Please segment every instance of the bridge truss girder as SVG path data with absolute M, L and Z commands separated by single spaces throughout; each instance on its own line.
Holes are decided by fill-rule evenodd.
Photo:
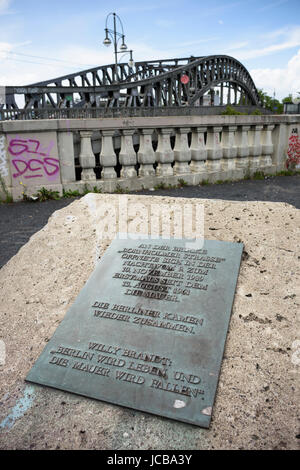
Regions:
M 34 109 L 80 107 L 104 107 L 113 108 L 132 107 L 197 106 L 208 91 L 213 97 L 216 87 L 219 93 L 220 104 L 240 104 L 259 105 L 259 98 L 257 90 L 249 73 L 241 63 L 232 57 L 226 56 L 209 56 L 205 57 L 193 57 L 181 59 L 170 59 L 135 63 L 135 68 L 131 68 L 126 64 L 118 64 L 118 82 L 113 82 L 114 72 L 114 64 L 103 66 L 50 80 L 22 87 L 6 87 L 6 109 L 19 109 L 17 95 L 23 95 L 24 109 Z M 184 75 L 188 77 L 188 83 L 183 84 L 181 80 Z

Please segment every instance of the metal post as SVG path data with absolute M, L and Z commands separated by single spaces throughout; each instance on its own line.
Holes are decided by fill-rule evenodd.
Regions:
M 114 81 L 117 82 L 117 76 L 118 78 L 117 71 L 118 56 L 117 51 L 117 38 L 116 21 L 116 15 L 117 14 L 113 13 L 114 21 L 114 44 L 115 62 L 115 77 Z
M 109 47 L 113 42 L 115 61 L 112 67 L 112 75 L 113 83 L 118 83 L 118 54 L 126 54 L 130 53 L 129 67 L 133 67 L 134 64 L 132 56 L 132 50 L 124 53 L 127 49 L 127 47 L 124 41 L 125 38 L 123 26 L 122 22 L 119 16 L 115 13 L 110 13 L 106 19 L 106 23 L 105 32 L 106 36 L 103 42 L 104 45 Z M 111 15 L 113 16 L 113 29 L 108 29 L 108 20 Z M 121 32 L 117 32 L 117 19 L 121 27 Z M 120 50 L 118 50 L 118 43 L 121 38 L 122 40 L 122 45 L 120 46 Z

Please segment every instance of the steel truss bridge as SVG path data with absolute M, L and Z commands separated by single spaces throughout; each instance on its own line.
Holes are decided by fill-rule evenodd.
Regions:
M 254 106 L 260 105 L 258 92 L 249 73 L 241 63 L 232 57 L 223 55 L 213 55 L 215 56 L 196 57 L 156 60 L 136 63 L 132 69 L 125 63 L 117 64 L 117 71 L 115 64 L 105 65 L 49 80 L 25 86 L 5 87 L 6 98 L 0 107 L 4 110 L 55 110 L 71 108 L 106 108 L 113 109 L 146 107 L 195 107 L 203 105 L 205 95 L 210 94 L 211 104 L 215 102 L 213 97 L 218 95 L 218 104 L 222 105 L 231 104 L 235 105 L 240 104 Z

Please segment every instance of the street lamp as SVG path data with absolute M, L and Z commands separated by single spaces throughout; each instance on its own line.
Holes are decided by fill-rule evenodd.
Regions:
M 133 50 L 127 51 L 127 46 L 125 43 L 125 37 L 124 32 L 123 25 L 119 16 L 115 13 L 111 13 L 106 17 L 105 34 L 105 38 L 103 44 L 108 48 L 113 42 L 114 48 L 115 59 L 114 82 L 118 81 L 117 69 L 118 63 L 118 54 L 122 53 L 123 55 L 128 53 L 130 54 L 130 58 L 128 62 L 128 65 L 131 69 L 134 65 L 134 63 L 132 54 Z M 108 21 L 110 16 L 113 16 L 113 30 L 108 28 Z M 117 31 L 117 19 L 121 27 L 122 33 Z M 121 38 L 122 43 L 118 52 L 118 44 Z

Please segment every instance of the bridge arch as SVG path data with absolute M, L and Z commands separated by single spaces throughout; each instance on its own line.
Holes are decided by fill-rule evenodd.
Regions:
M 219 89 L 223 104 L 231 104 L 231 93 L 234 98 L 234 104 L 238 104 L 237 99 L 246 101 L 242 104 L 259 105 L 259 95 L 254 83 L 247 69 L 235 58 L 224 55 L 207 56 L 171 59 L 160 59 L 155 61 L 137 62 L 132 69 L 126 64 L 118 64 L 117 69 L 118 80 L 114 82 L 115 72 L 115 64 L 102 66 L 22 87 L 6 87 L 6 109 L 12 109 L 17 107 L 17 94 L 23 94 L 24 109 L 32 109 L 49 107 L 58 109 L 72 107 L 82 108 L 97 107 L 121 108 L 134 107 L 171 107 L 196 106 L 204 95 L 210 90 Z M 182 78 L 185 74 L 189 80 L 184 84 Z

